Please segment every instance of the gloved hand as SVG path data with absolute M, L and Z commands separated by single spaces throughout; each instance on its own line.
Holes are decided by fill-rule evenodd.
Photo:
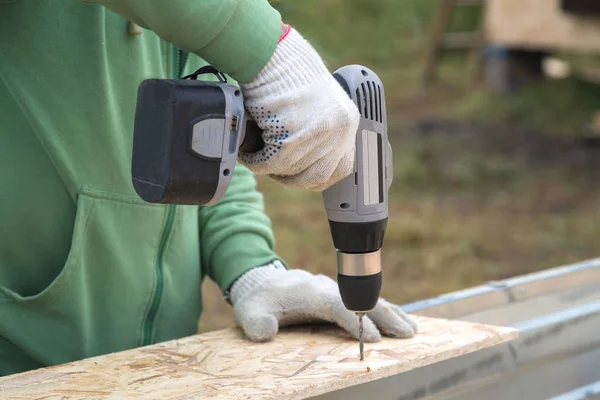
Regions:
M 269 62 L 253 80 L 240 86 L 247 109 L 263 131 L 264 149 L 255 154 L 239 153 L 239 160 L 257 175 L 266 175 L 285 186 L 313 190 L 323 190 L 352 173 L 355 153 L 355 136 L 360 117 L 358 109 L 336 80 L 332 76 L 315 50 L 296 30 L 288 26 Z
M 235 321 L 252 341 L 260 342 L 272 339 L 281 327 L 298 324 L 325 321 L 335 323 L 348 332 L 353 338 L 358 339 L 358 317 L 344 307 L 335 281 L 323 275 L 315 275 L 303 270 L 287 270 L 278 261 L 267 266 L 255 268 L 245 273 L 235 282 L 230 291 L 230 298 L 233 305 Z M 417 332 L 416 323 L 397 306 L 380 299 L 375 309 L 367 314 L 363 319 L 363 334 L 365 342 L 375 342 L 381 340 L 381 334 L 397 338 L 410 338 Z

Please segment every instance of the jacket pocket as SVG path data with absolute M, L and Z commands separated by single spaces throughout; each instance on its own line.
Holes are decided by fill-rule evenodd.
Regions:
M 156 286 L 155 259 L 167 208 L 161 205 L 149 205 L 134 197 L 84 188 L 79 193 L 71 248 L 62 270 L 44 290 L 32 296 L 21 296 L 6 289 L 0 290 L 0 335 L 16 345 L 44 365 L 59 363 L 139 346 L 143 322 Z
M 94 201 L 88 201 L 85 194 L 79 194 L 77 201 L 77 208 L 72 237 L 71 244 L 66 261 L 60 272 L 52 281 L 48 286 L 38 293 L 32 295 L 24 296 L 0 285 L 0 299 L 3 294 L 5 298 L 25 304 L 45 303 L 47 306 L 63 293 L 64 288 L 68 286 L 73 274 L 79 265 L 77 261 L 79 256 L 81 246 L 80 242 L 82 241 L 86 234 L 95 203 Z

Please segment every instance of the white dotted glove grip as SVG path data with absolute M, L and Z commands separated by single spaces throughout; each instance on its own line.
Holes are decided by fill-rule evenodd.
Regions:
M 248 167 L 257 175 L 267 175 L 284 186 L 313 190 L 323 190 L 352 173 L 354 164 L 355 138 L 360 116 L 357 108 L 328 70 L 315 50 L 295 29 L 289 27 L 289 32 L 279 43 L 270 61 L 252 81 L 241 85 L 246 107 L 263 132 L 264 149 L 256 153 L 240 153 L 240 162 Z

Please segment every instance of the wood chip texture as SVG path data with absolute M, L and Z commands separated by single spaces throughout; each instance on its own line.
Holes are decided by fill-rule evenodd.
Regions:
M 457 321 L 415 316 L 420 328 L 419 333 L 412 339 L 396 339 L 384 338 L 380 343 L 365 343 L 365 361 L 358 360 L 358 343 L 347 336 L 340 329 L 330 325 L 298 327 L 282 330 L 274 341 L 260 344 L 249 342 L 238 329 L 221 330 L 121 352 L 0 378 L 0 398 L 20 400 L 81 399 L 187 399 L 303 399 L 390 376 L 517 338 L 517 331 L 509 328 Z

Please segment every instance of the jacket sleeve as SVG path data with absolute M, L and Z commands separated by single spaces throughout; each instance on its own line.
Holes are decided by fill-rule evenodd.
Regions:
M 240 83 L 245 83 L 257 75 L 268 62 L 274 51 L 280 34 L 281 16 L 266 0 L 81 0 L 87 3 L 98 3 L 125 18 L 155 32 L 158 36 L 183 50 L 196 54 L 223 72 L 231 76 Z
M 245 272 L 254 267 L 264 265 L 275 260 L 281 260 L 274 251 L 274 241 L 270 220 L 264 210 L 263 195 L 256 190 L 256 180 L 250 170 L 238 163 L 225 195 L 221 201 L 214 205 L 200 208 L 199 217 L 201 263 L 204 272 L 219 285 L 222 291 L 226 292 L 234 281 Z

